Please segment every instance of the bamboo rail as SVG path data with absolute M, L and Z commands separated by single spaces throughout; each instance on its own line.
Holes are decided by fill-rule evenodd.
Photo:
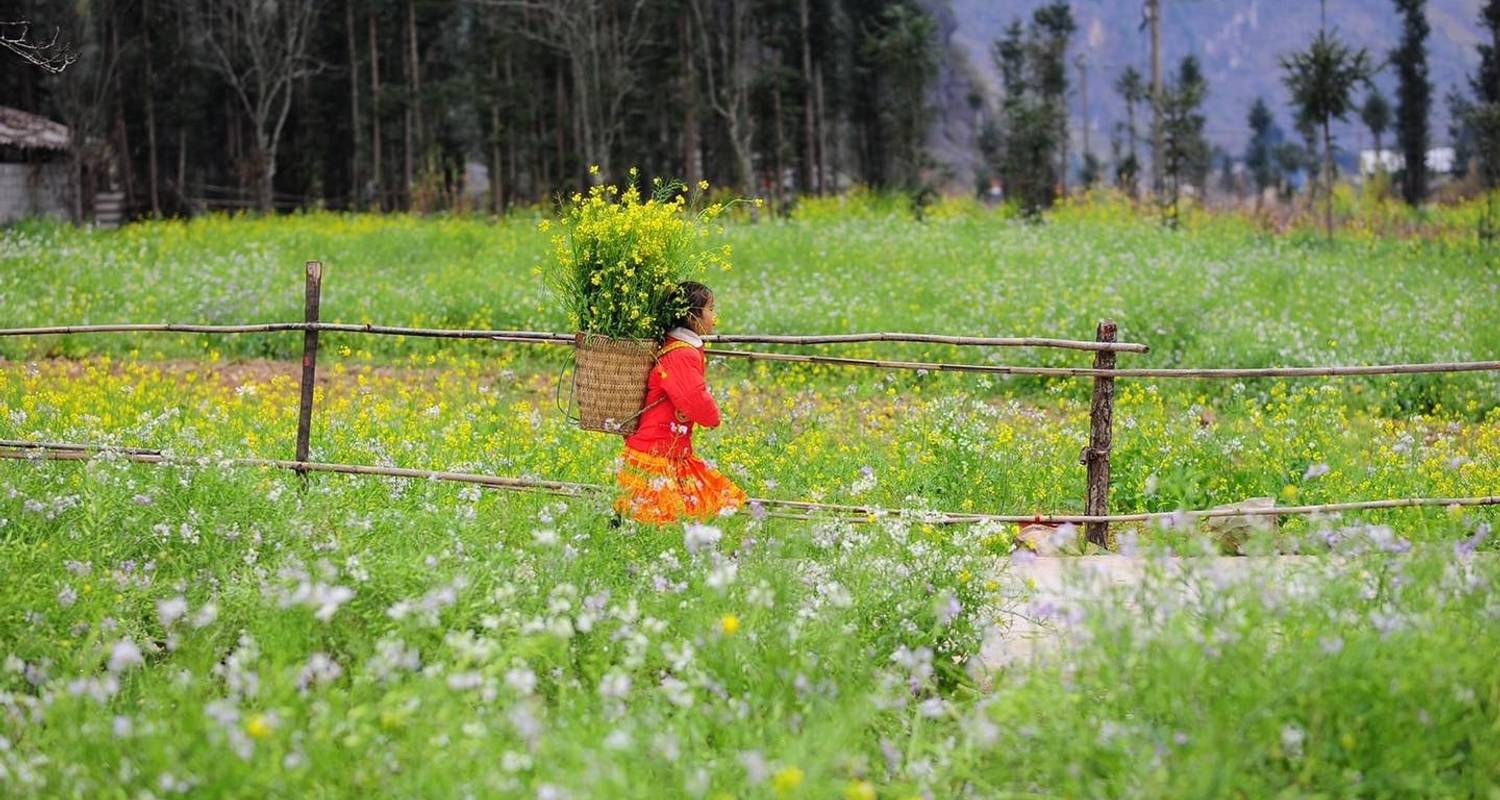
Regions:
M 1141 368 L 1051 367 L 886 360 L 804 354 L 773 353 L 732 349 L 713 349 L 709 356 L 785 362 L 874 368 L 1058 377 L 1212 379 L 1287 377 L 1346 377 L 1406 374 L 1500 371 L 1500 360 L 1362 365 L 1237 368 Z M 170 323 L 129 323 L 0 329 L 0 336 L 56 335 L 117 332 L 172 332 L 225 334 L 297 331 L 325 331 L 436 338 L 483 339 L 514 343 L 574 345 L 574 334 L 536 331 L 502 331 L 478 329 L 435 329 L 343 323 L 304 322 L 231 325 L 205 325 Z M 1100 352 L 1150 352 L 1148 345 L 1128 342 L 1081 341 L 1030 337 L 949 337 L 927 334 L 871 333 L 806 336 L 762 335 L 728 335 L 704 337 L 706 341 L 728 343 L 812 344 L 870 342 L 923 342 L 975 346 L 1060 348 Z
M 612 487 L 599 484 L 497 476 L 473 473 L 336 463 L 252 458 L 220 458 L 209 456 L 169 456 L 157 450 L 65 443 L 0 440 L 0 458 L 18 460 L 88 461 L 109 454 L 136 463 L 189 467 L 216 466 L 277 468 L 303 472 L 318 472 L 469 483 L 496 489 L 540 491 L 569 496 L 608 492 Z M 768 498 L 751 498 L 757 504 L 809 511 L 831 511 L 848 516 L 853 522 L 872 522 L 894 514 L 936 524 L 969 524 L 977 522 L 1068 524 L 1076 525 L 1250 516 L 1306 515 L 1349 511 L 1414 507 L 1485 506 L 1500 505 L 1500 495 L 1469 497 L 1423 497 L 1370 500 L 1311 505 L 1258 508 L 1238 508 L 1119 514 L 998 514 L 901 509 Z M 792 518 L 817 519 L 805 516 Z
M 172 332 L 229 334 L 317 330 L 322 331 L 455 339 L 492 339 L 500 341 L 573 344 L 575 334 L 537 331 L 468 329 L 442 329 L 376 325 L 367 323 L 271 322 L 233 325 L 217 325 L 178 323 L 118 323 L 12 328 L 0 329 L 0 336 L 22 336 L 125 332 Z M 788 335 L 739 334 L 706 336 L 704 341 L 722 343 L 752 343 L 800 345 L 881 342 L 933 343 L 963 346 L 1003 347 L 1037 347 L 1081 350 L 1147 353 L 1150 348 L 1146 344 L 1123 342 L 1105 344 L 1095 341 L 1037 337 L 979 337 L 893 332 L 848 334 Z
M 705 336 L 706 341 L 727 344 L 755 343 L 789 345 L 844 344 L 864 342 L 908 342 L 991 347 L 1038 347 L 1093 351 L 1094 367 L 1051 367 L 891 360 L 715 348 L 708 355 L 751 360 L 902 370 L 1091 378 L 1093 382 L 1089 442 L 1079 455 L 1088 472 L 1084 514 L 982 514 L 951 512 L 914 512 L 929 522 L 954 523 L 988 521 L 1021 523 L 1084 524 L 1089 541 L 1102 545 L 1107 541 L 1107 524 L 1165 519 L 1324 513 L 1352 510 L 1440 505 L 1494 505 L 1500 502 L 1495 496 L 1456 498 L 1404 498 L 1276 508 L 1108 514 L 1114 380 L 1124 378 L 1221 379 L 1284 377 L 1328 377 L 1500 371 L 1500 360 L 1336 366 L 1237 368 L 1115 368 L 1117 353 L 1150 353 L 1145 343 L 1118 342 L 1115 322 L 1100 322 L 1093 341 L 1035 337 L 981 337 L 885 332 L 846 334 L 790 335 L 749 334 Z M 313 462 L 309 458 L 319 332 L 332 332 L 574 346 L 575 334 L 524 330 L 448 329 L 377 325 L 370 323 L 327 323 L 319 320 L 322 264 L 313 260 L 306 263 L 304 321 L 220 325 L 169 323 L 126 323 L 0 328 L 0 337 L 128 332 L 165 332 L 223 334 L 302 331 L 304 338 L 295 460 L 218 459 L 221 464 L 292 469 L 305 478 L 308 471 L 461 481 L 489 487 L 570 495 L 609 490 L 602 485 L 438 471 Z M 103 451 L 97 446 L 0 440 L 0 457 L 9 458 L 87 459 Z M 792 510 L 770 514 L 798 519 L 815 518 L 795 512 L 832 512 L 868 522 L 890 511 L 863 506 L 758 498 L 756 504 Z M 138 448 L 109 448 L 123 458 L 144 463 L 183 464 L 156 451 Z

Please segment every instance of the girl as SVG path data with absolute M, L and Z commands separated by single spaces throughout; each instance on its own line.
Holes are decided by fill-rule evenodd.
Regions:
M 716 322 L 713 293 L 703 284 L 687 280 L 678 286 L 686 299 L 687 311 L 672 323 L 649 377 L 645 405 L 636 432 L 626 439 L 618 480 L 622 492 L 614 504 L 617 522 L 624 515 L 649 524 L 663 524 L 687 518 L 706 520 L 747 503 L 745 492 L 693 454 L 692 433 L 695 425 L 713 428 L 721 424 L 720 412 L 705 383 L 705 360 L 702 336 L 713 332 Z

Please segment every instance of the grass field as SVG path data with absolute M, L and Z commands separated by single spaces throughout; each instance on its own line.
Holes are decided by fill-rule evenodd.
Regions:
M 866 525 L 737 514 L 708 527 L 608 530 L 603 498 L 572 500 L 411 481 L 231 469 L 221 457 L 290 457 L 296 424 L 297 333 L 213 338 L 157 335 L 0 339 L 0 437 L 140 445 L 204 458 L 190 467 L 0 461 L 0 792 L 8 796 L 1025 797 L 1488 797 L 1500 786 L 1499 600 L 1492 510 L 1425 509 L 1290 520 L 1252 546 L 1327 555 L 1314 585 L 1198 583 L 1199 604 L 1126 611 L 1128 597 L 1104 595 L 1072 608 L 1031 609 L 994 579 L 1013 555 L 1013 526 L 933 526 L 900 512 Z M 798 333 L 882 330 L 1088 338 L 1104 316 L 1153 352 L 1121 356 L 1121 365 L 1232 366 L 1489 359 L 1500 350 L 1495 256 L 1459 236 L 1397 239 L 1358 233 L 1334 244 L 1266 234 L 1233 217 L 1191 217 L 1185 231 L 1165 232 L 1108 203 L 1069 207 L 1038 228 L 955 207 L 918 224 L 867 205 L 805 209 L 798 220 L 730 227 L 737 268 L 714 278 L 725 332 Z M 546 244 L 534 221 L 313 216 L 203 220 L 91 232 L 34 224 L 0 232 L 0 302 L 6 326 L 119 321 L 235 322 L 300 319 L 302 260 L 323 259 L 325 321 L 562 330 L 531 271 Z M 1088 382 L 712 362 L 709 375 L 729 423 L 700 437 L 699 449 L 755 495 L 871 504 L 896 510 L 1081 511 Z M 1172 511 L 1270 494 L 1283 503 L 1498 493 L 1500 481 L 1500 382 L 1490 374 L 1349 380 L 1120 383 L 1115 430 L 1113 509 Z M 551 405 L 563 349 L 325 335 L 312 458 L 608 483 L 619 440 L 572 430 Z M 1020 610 L 1081 621 L 1085 644 L 1043 663 L 985 671 L 978 652 Z M 871 345 L 837 353 L 1086 365 L 1086 354 Z M 1193 530 L 1148 526 L 1117 529 L 1120 546 L 1198 552 L 1208 539 Z

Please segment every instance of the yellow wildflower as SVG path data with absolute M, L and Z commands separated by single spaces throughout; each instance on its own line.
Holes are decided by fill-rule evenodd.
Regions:
M 271 730 L 271 726 L 265 715 L 257 713 L 250 718 L 246 724 L 246 733 L 253 738 L 259 739 L 263 739 L 270 735 Z
M 803 770 L 794 766 L 790 766 L 777 771 L 772 777 L 772 785 L 777 794 L 784 796 L 794 791 L 802 784 L 804 777 Z
M 843 797 L 847 800 L 875 800 L 876 794 L 874 787 L 870 782 L 862 780 L 852 780 L 846 786 L 843 792 Z

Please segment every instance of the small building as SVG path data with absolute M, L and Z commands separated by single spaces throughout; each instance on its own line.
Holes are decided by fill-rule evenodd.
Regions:
M 1381 170 L 1387 173 L 1394 173 L 1405 167 L 1404 155 L 1398 151 L 1382 148 L 1378 153 L 1372 149 L 1362 149 L 1359 154 L 1359 171 L 1361 176 L 1369 176 L 1375 174 L 1377 162 Z M 1427 150 L 1424 161 L 1429 172 L 1439 175 L 1446 175 L 1453 171 L 1455 159 L 1455 152 L 1453 147 L 1435 147 Z
M 1383 148 L 1377 152 L 1372 149 L 1362 149 L 1359 154 L 1359 172 L 1361 176 L 1369 176 L 1375 174 L 1378 166 L 1380 171 L 1388 173 L 1394 173 L 1404 165 L 1404 158 L 1394 150 Z
M 0 224 L 22 218 L 40 216 L 69 217 L 70 188 L 68 151 L 71 143 L 70 131 L 66 126 L 41 116 L 16 109 L 0 106 Z
M 1426 152 L 1425 160 L 1428 171 L 1437 174 L 1449 174 L 1453 172 L 1456 159 L 1454 147 L 1438 147 L 1430 149 Z

